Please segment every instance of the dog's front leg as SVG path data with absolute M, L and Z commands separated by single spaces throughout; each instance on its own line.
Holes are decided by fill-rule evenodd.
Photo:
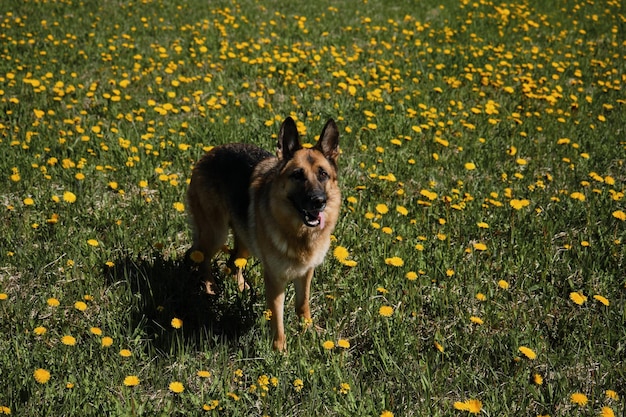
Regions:
M 265 278 L 265 285 L 267 306 L 271 313 L 270 323 L 273 336 L 273 350 L 284 351 L 286 347 L 286 339 L 284 331 L 284 322 L 283 324 L 285 293 L 285 284 L 280 280 L 268 275 L 266 271 Z
M 314 268 L 309 269 L 305 275 L 295 280 L 294 281 L 296 295 L 295 306 L 296 312 L 299 317 L 309 321 L 311 318 L 309 303 L 310 293 L 310 288 L 312 280 Z

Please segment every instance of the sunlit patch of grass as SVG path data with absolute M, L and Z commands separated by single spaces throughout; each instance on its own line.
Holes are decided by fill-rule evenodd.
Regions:
M 626 216 L 623 10 L 619 2 L 519 3 L 496 4 L 486 1 L 399 3 L 378 2 L 265 5 L 248 2 L 193 2 L 29 2 L 0 4 L 0 171 L 4 185 L 0 194 L 0 367 L 7 392 L 0 395 L 0 414 L 125 415 L 185 414 L 280 415 L 440 415 L 485 413 L 492 415 L 623 415 L 623 367 Z M 244 269 L 252 289 L 240 294 L 223 269 L 225 254 L 212 261 L 221 279 L 219 297 L 200 292 L 198 265 L 202 254 L 188 252 L 190 241 L 184 196 L 194 161 L 217 144 L 240 141 L 274 149 L 277 129 L 286 116 L 294 117 L 305 142 L 312 145 L 321 122 L 335 117 L 341 130 L 340 179 L 345 200 L 327 259 L 316 272 L 312 296 L 313 320 L 299 323 L 292 310 L 293 292 L 287 295 L 288 355 L 275 354 L 270 349 L 260 265 L 253 259 L 235 262 Z

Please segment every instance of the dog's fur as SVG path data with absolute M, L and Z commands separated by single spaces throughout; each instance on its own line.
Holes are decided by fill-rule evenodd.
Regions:
M 256 146 L 247 144 L 230 144 L 213 148 L 194 167 L 187 196 L 194 233 L 192 250 L 201 251 L 204 256 L 202 268 L 206 276 L 207 293 L 215 291 L 215 281 L 210 269 L 211 259 L 226 242 L 229 228 L 233 230 L 234 246 L 228 263 L 232 271 L 237 270 L 237 280 L 241 291 L 246 287 L 241 268 L 235 269 L 234 260 L 254 255 L 263 263 L 267 306 L 270 310 L 274 349 L 284 350 L 286 345 L 283 321 L 285 290 L 288 283 L 294 281 L 296 294 L 295 309 L 300 318 L 310 319 L 309 297 L 314 268 L 322 262 L 330 244 L 330 236 L 337 222 L 341 200 L 337 174 L 338 140 L 339 134 L 335 122 L 331 119 L 325 124 L 317 144 L 311 148 L 302 148 L 295 122 L 289 116 L 280 127 L 276 157 Z

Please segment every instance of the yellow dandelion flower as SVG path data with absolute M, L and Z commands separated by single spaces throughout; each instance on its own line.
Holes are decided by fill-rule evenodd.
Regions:
M 59 215 L 55 213 L 53 213 L 50 218 L 49 218 L 45 221 L 49 224 L 54 224 L 58 223 L 59 219 Z
M 626 221 L 626 214 L 625 212 L 621 210 L 617 210 L 612 213 L 612 216 L 619 220 L 624 221 Z
M 132 356 L 132 352 L 128 349 L 121 349 L 119 353 L 120 356 L 127 358 L 131 356 Z
M 102 330 L 100 328 L 96 327 L 92 327 L 91 326 L 90 331 L 93 335 L 100 336 L 102 335 Z
M 606 306 L 609 306 L 610 304 L 609 300 L 606 298 L 600 295 L 594 295 L 593 298 L 601 303 Z
M 238 268 L 244 268 L 247 264 L 247 259 L 243 258 L 238 258 L 234 261 L 234 265 Z
M 197 376 L 201 378 L 208 378 L 211 376 L 211 372 L 209 371 L 204 370 L 200 370 L 198 371 L 197 372 Z
M 391 411 L 385 410 L 381 413 L 380 417 L 394 417 L 394 415 Z
M 570 197 L 573 199 L 581 201 L 585 201 L 586 198 L 585 195 L 579 192 L 574 192 L 570 194 Z
M 479 400 L 475 399 L 471 399 L 467 401 L 468 405 L 468 411 L 472 414 L 478 414 L 481 412 L 482 408 L 482 402 Z
M 532 360 L 536 359 L 536 354 L 533 350 L 529 348 L 524 346 L 520 346 L 518 349 L 521 353 L 529 359 Z
M 296 379 L 295 379 L 293 383 L 294 389 L 296 392 L 300 392 L 302 389 L 304 385 L 304 383 L 302 379 L 298 378 Z
M 570 401 L 574 404 L 576 404 L 582 407 L 586 405 L 588 401 L 588 399 L 586 395 L 582 393 L 578 392 L 574 393 L 570 396 Z
M 8 294 L 4 293 L 0 293 L 0 301 L 3 301 L 8 299 Z
M 23 204 L 27 206 L 30 206 L 35 204 L 34 200 L 32 198 L 28 197 L 23 200 Z
M 393 315 L 394 311 L 393 307 L 384 305 L 379 308 L 379 314 L 384 317 L 390 317 Z
M 330 340 L 327 340 L 323 342 L 322 345 L 324 349 L 329 350 L 333 349 L 335 347 L 335 343 L 334 342 Z
M 219 405 L 219 400 L 212 400 L 208 403 L 210 404 L 205 404 L 203 405 L 203 409 L 204 411 L 208 411 L 215 410 Z
M 479 243 L 474 243 L 473 246 L 474 250 L 479 251 L 485 251 L 487 248 L 486 244 L 478 242 Z
M 123 383 L 125 386 L 132 387 L 137 386 L 140 382 L 139 378 L 137 376 L 133 375 L 130 375 L 125 377 Z
M 21 177 L 19 173 L 19 169 L 17 167 L 13 167 L 12 170 L 13 173 L 10 176 L 11 181 L 15 182 L 19 182 L 21 179 Z
M 404 265 L 404 261 L 399 257 L 395 256 L 396 257 L 387 258 L 385 259 L 385 263 L 388 265 L 398 267 L 400 267 Z
M 107 336 L 106 336 L 101 339 L 101 343 L 102 347 L 109 347 L 113 344 L 113 340 L 111 337 Z
M 455 275 L 455 271 L 452 269 L 447 269 L 446 271 L 446 275 L 447 277 L 451 277 Z
M 175 317 L 171 320 L 171 326 L 176 329 L 180 329 L 182 327 L 183 323 L 184 322 L 180 319 Z
M 533 376 L 533 382 L 537 385 L 542 385 L 543 383 L 543 378 L 540 374 L 536 373 Z
M 416 273 L 412 271 L 408 271 L 405 276 L 408 280 L 412 281 L 416 280 L 418 276 L 417 273 Z
M 46 327 L 42 326 L 39 326 L 32 330 L 36 335 L 40 336 L 46 333 L 47 331 Z
M 183 392 L 185 388 L 184 389 L 184 385 L 180 382 L 176 381 L 169 383 L 169 390 L 174 393 L 179 394 Z
M 505 290 L 509 289 L 510 285 L 507 281 L 503 280 L 499 280 L 498 283 L 498 287 L 504 290 Z
M 175 202 L 174 204 L 173 202 L 173 207 L 176 211 L 180 212 L 184 212 L 185 208 L 185 206 L 183 203 L 179 202 Z
M 434 344 L 435 348 L 441 353 L 445 352 L 444 351 L 444 349 L 443 345 L 435 341 Z
M 428 190 L 422 189 L 419 194 L 431 201 L 435 200 L 438 196 L 435 192 L 432 192 Z
M 34 378 L 38 383 L 43 384 L 47 383 L 50 379 L 51 377 L 50 372 L 42 368 L 40 368 L 35 370 L 33 374 Z
M 616 401 L 619 401 L 619 396 L 617 392 L 613 390 L 606 390 L 605 392 L 606 398 Z
M 388 213 L 389 209 L 387 205 L 383 203 L 381 203 L 376 205 L 375 209 L 378 213 L 383 214 L 384 214 Z
M 63 201 L 64 201 L 68 203 L 73 203 L 75 202 L 77 198 L 75 194 L 69 191 L 65 191 L 63 195 Z
M 407 209 L 403 206 L 397 206 L 396 209 L 396 211 L 400 214 L 404 216 L 408 215 L 408 209 Z
M 333 255 L 336 259 L 340 261 L 344 260 L 349 256 L 349 252 L 348 251 L 345 247 L 341 246 L 336 246 L 333 251 Z
M 70 335 L 66 335 L 61 338 L 61 342 L 65 345 L 70 346 L 74 346 L 76 343 L 76 339 L 72 336 Z
M 85 311 L 87 309 L 87 305 L 85 302 L 81 301 L 76 301 L 78 302 L 75 302 L 74 306 L 77 310 L 81 311 Z
M 349 384 L 347 383 L 341 383 L 339 387 L 339 390 L 340 394 L 346 395 L 350 390 L 351 389 Z
M 350 347 L 350 342 L 346 339 L 338 339 L 337 344 L 338 347 L 345 349 L 349 349 Z
M 529 200 L 525 199 L 513 199 L 508 203 L 516 210 L 520 210 L 525 207 L 529 206 L 530 202 Z
M 477 225 L 479 228 L 488 229 L 489 227 L 489 225 L 485 222 L 481 222 L 477 223 Z
M 601 408 L 600 416 L 603 417 L 613 417 L 615 416 L 614 412 L 610 407 L 606 406 L 605 406 Z
M 571 292 L 569 296 L 569 297 L 575 304 L 580 305 L 584 304 L 587 300 L 587 297 L 580 292 Z
M 479 414 L 482 409 L 482 401 L 475 399 L 471 399 L 463 402 L 458 402 L 460 401 L 455 402 L 453 406 L 457 410 L 463 411 L 467 411 L 472 414 Z
M 479 317 L 475 316 L 471 316 L 470 319 L 471 322 L 478 325 L 481 325 L 485 322 Z
M 464 166 L 466 170 L 474 170 L 476 169 L 476 165 L 472 162 L 467 162 L 469 163 L 465 163 Z
M 485 294 L 479 292 L 479 293 L 475 294 L 477 295 L 475 296 L 478 301 L 486 301 L 487 298 Z
M 90 246 L 95 247 L 99 246 L 99 242 L 95 239 L 89 239 L 88 238 L 87 243 Z

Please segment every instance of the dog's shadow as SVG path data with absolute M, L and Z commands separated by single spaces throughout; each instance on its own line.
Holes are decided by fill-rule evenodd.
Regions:
M 140 330 L 143 337 L 149 338 L 155 347 L 169 352 L 176 341 L 182 334 L 187 346 L 206 347 L 206 343 L 236 343 L 239 337 L 249 332 L 258 320 L 257 302 L 259 297 L 254 288 L 240 293 L 236 289 L 236 285 L 228 285 L 229 276 L 219 275 L 217 295 L 209 295 L 204 291 L 200 273 L 186 255 L 184 260 L 167 260 L 160 253 L 156 252 L 149 257 L 125 256 L 115 261 L 113 267 L 106 267 L 105 276 L 109 285 L 118 286 L 123 283 L 129 292 L 132 308 L 130 320 L 134 331 Z

